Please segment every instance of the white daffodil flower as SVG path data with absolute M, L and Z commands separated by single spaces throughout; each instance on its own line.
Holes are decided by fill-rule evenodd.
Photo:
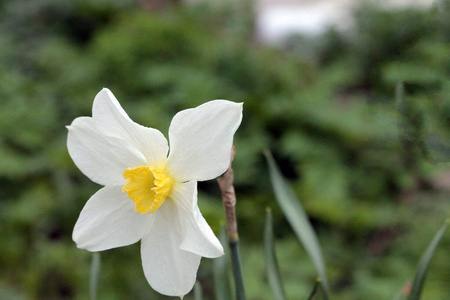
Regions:
M 95 252 L 128 245 L 141 241 L 141 254 L 144 273 L 152 288 L 162 294 L 182 297 L 190 291 L 194 285 L 201 257 L 214 258 L 224 254 L 222 246 L 203 217 L 197 205 L 197 182 L 216 178 L 229 168 L 233 137 L 242 120 L 242 105 L 224 100 L 214 100 L 192 109 L 183 110 L 174 116 L 169 129 L 170 153 L 167 139 L 160 131 L 142 126 L 132 121 L 109 90 L 104 88 L 94 99 L 92 117 L 77 117 L 69 127 L 67 145 L 69 153 L 77 167 L 94 182 L 104 186 L 87 201 L 76 223 L 73 233 L 73 239 L 79 248 Z

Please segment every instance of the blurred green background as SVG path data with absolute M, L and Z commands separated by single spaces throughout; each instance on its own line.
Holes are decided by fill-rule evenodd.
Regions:
M 91 253 L 77 248 L 71 239 L 72 229 L 84 204 L 99 187 L 88 179 L 75 167 L 66 150 L 67 126 L 78 116 L 90 115 L 93 99 L 103 86 L 111 89 L 132 119 L 141 124 L 159 129 L 166 135 L 172 116 L 181 109 L 193 107 L 212 99 L 227 99 L 245 103 L 243 122 L 235 137 L 236 155 L 234 163 L 242 257 L 248 300 L 272 299 L 265 275 L 262 243 L 265 211 L 268 205 L 273 209 L 279 263 L 289 299 L 304 299 L 311 290 L 316 276 L 309 258 L 297 240 L 274 199 L 262 150 L 269 148 L 302 202 L 318 234 L 325 258 L 333 299 L 392 299 L 414 275 L 416 264 L 432 237 L 450 213 L 450 2 L 445 0 L 427 10 L 410 8 L 386 10 L 365 3 L 354 10 L 355 27 L 345 35 L 333 29 L 318 37 L 292 36 L 283 47 L 275 48 L 263 45 L 254 38 L 254 8 L 249 1 L 185 4 L 175 1 L 158 6 L 156 1 L 108 0 L 97 1 L 79 0 L 2 0 L 0 8 L 0 299 L 88 299 Z M 169 299 L 153 292 L 144 278 L 138 244 L 103 252 L 98 299 Z M 422 299 L 450 299 L 450 236 L 447 232 L 433 258 Z M 225 218 L 216 181 L 200 183 L 199 204 L 205 217 L 217 233 Z M 215 299 L 211 260 L 203 259 L 198 276 L 206 299 Z M 404 82 L 404 101 L 395 101 L 396 84 Z

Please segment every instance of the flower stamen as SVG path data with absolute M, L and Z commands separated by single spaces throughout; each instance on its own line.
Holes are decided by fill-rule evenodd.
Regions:
M 143 214 L 149 214 L 155 212 L 164 202 L 169 195 L 173 184 L 172 178 L 166 173 L 164 169 L 152 166 L 139 166 L 137 167 L 131 167 L 124 170 L 123 177 L 127 180 L 122 189 L 123 192 L 128 194 L 126 195 L 136 203 L 135 210 Z

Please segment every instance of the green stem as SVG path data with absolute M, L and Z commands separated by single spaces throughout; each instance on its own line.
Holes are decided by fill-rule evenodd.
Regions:
M 194 299 L 197 300 L 202 300 L 203 298 L 203 294 L 202 287 L 199 281 L 197 281 L 194 286 Z
M 246 299 L 243 281 L 241 259 L 240 260 L 239 241 L 235 208 L 236 202 L 236 198 L 234 186 L 234 175 L 231 163 L 233 160 L 235 152 L 234 146 L 232 147 L 230 166 L 226 172 L 221 177 L 217 178 L 218 183 L 222 193 L 222 199 L 225 212 L 227 227 L 227 233 L 231 256 L 232 268 L 235 285 L 236 297 L 237 300 L 244 300 Z
M 100 253 L 96 252 L 92 254 L 91 266 L 90 271 L 90 299 L 92 300 L 96 300 L 97 298 L 98 284 L 101 267 L 101 262 Z
M 230 252 L 231 254 L 232 269 L 234 280 L 235 285 L 236 299 L 239 300 L 244 300 L 246 299 L 242 273 L 242 267 L 240 255 L 239 244 L 239 239 L 237 238 L 230 238 L 229 241 Z
M 319 289 L 319 288 L 321 285 L 321 280 L 319 277 L 316 281 L 312 291 L 311 292 L 307 299 L 308 300 L 312 300 L 316 294 Z

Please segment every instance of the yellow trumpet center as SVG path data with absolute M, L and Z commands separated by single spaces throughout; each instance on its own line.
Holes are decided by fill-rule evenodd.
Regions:
M 163 168 L 161 168 L 150 166 L 140 166 L 132 168 L 127 168 L 123 173 L 123 177 L 127 180 L 122 189 L 123 193 L 127 193 L 128 197 L 136 203 L 135 210 L 143 214 L 149 214 L 155 212 L 164 202 L 169 195 L 173 184 L 172 178 L 167 174 Z

